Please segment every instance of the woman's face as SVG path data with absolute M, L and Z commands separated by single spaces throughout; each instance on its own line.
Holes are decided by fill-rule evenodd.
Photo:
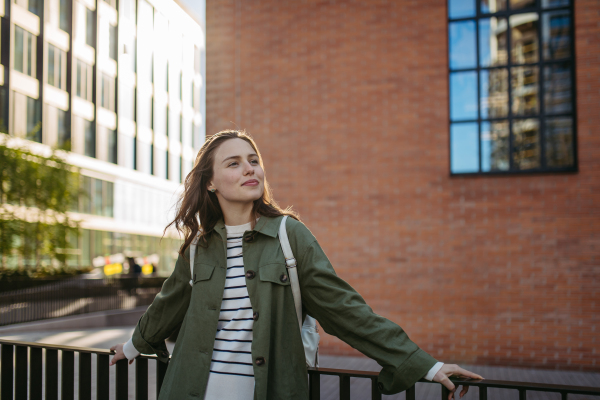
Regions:
M 213 170 L 213 175 L 207 190 L 216 189 L 215 193 L 217 196 L 222 207 L 228 203 L 248 203 L 258 199 L 263 195 L 264 187 L 264 173 L 258 156 L 250 144 L 242 139 L 237 138 L 224 141 L 215 151 Z

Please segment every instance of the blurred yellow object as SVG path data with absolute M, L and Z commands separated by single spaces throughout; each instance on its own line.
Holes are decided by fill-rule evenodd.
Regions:
M 148 275 L 152 274 L 153 270 L 153 265 L 151 264 L 144 264 L 142 267 L 142 274 L 144 275 Z
M 104 266 L 104 274 L 107 276 L 115 274 L 118 274 L 123 272 L 123 267 L 121 263 L 115 263 L 111 264 L 108 264 Z

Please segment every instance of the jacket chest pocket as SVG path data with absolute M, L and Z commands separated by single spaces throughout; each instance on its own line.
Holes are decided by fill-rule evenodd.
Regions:
M 196 283 L 201 281 L 210 280 L 213 273 L 215 267 L 212 265 L 201 263 L 199 263 L 194 266 L 193 284 L 197 284 Z
M 280 285 L 285 286 L 290 286 L 290 281 L 285 264 L 281 263 L 272 263 L 259 267 L 259 278 L 261 281 L 270 282 Z

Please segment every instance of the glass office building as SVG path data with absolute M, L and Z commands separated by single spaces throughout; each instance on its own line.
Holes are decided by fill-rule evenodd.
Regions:
M 173 268 L 180 242 L 175 232 L 171 231 L 160 241 L 164 228 L 174 216 L 174 206 L 182 187 L 181 182 L 191 169 L 196 154 L 205 137 L 205 28 L 172 0 L 0 0 L 0 132 L 23 139 L 33 148 L 57 147 L 68 151 L 68 162 L 80 168 L 84 187 L 90 196 L 80 201 L 72 216 L 82 219 L 83 234 L 70 260 L 71 265 L 90 265 L 93 258 L 122 252 L 137 258 L 159 253 L 158 272 L 166 274 Z

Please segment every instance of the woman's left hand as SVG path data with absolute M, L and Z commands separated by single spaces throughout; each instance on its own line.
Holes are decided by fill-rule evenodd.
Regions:
M 454 394 L 457 389 L 449 378 L 451 376 L 455 376 L 459 378 L 468 379 L 485 379 L 479 375 L 461 368 L 455 364 L 444 364 L 440 370 L 436 374 L 433 378 L 433 381 L 438 382 L 445 386 L 450 392 L 448 400 L 454 399 Z M 459 397 L 461 398 L 468 392 L 469 386 L 464 384 L 461 392 Z

